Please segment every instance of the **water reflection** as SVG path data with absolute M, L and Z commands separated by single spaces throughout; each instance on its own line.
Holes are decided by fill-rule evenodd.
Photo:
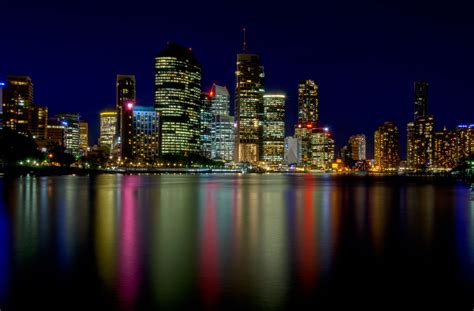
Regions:
M 86 300 L 99 301 L 96 306 L 118 306 L 126 310 L 155 307 L 182 308 L 220 308 L 231 304 L 239 308 L 279 309 L 289 307 L 301 298 L 314 303 L 318 295 L 336 298 L 339 291 L 347 289 L 341 284 L 341 276 L 358 268 L 354 263 L 378 261 L 384 270 L 384 260 L 409 265 L 401 248 L 413 245 L 412 254 L 433 257 L 437 269 L 451 259 L 436 259 L 436 248 L 446 247 L 444 257 L 456 248 L 455 260 L 467 283 L 474 280 L 474 202 L 469 200 L 469 190 L 463 186 L 390 182 L 386 180 L 350 180 L 306 175 L 182 176 L 178 175 L 141 176 L 101 175 L 94 177 L 22 177 L 14 179 L 0 178 L 2 195 L 0 201 L 0 303 L 6 301 L 14 308 L 18 303 L 14 291 L 34 291 L 43 286 L 60 287 L 76 283 L 93 289 L 82 294 Z M 46 274 L 51 278 L 26 285 L 21 282 L 27 276 L 40 278 Z M 455 245 L 433 243 L 439 235 L 446 241 L 455 241 Z M 366 265 L 364 273 L 379 273 Z M 336 289 L 329 291 L 328 283 Z M 440 235 L 439 228 L 447 228 Z M 425 287 L 431 285 L 419 280 Z M 370 286 L 361 281 L 361 286 Z

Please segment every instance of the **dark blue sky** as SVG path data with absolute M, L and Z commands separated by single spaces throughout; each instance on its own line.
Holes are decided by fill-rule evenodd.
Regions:
M 73 4 L 69 1 L 0 1 L 0 80 L 11 74 L 31 75 L 35 85 L 35 101 L 50 108 L 50 115 L 60 111 L 78 111 L 90 122 L 90 144 L 95 143 L 98 133 L 98 113 L 102 108 L 115 105 L 115 75 L 120 73 L 137 75 L 137 93 L 139 104 L 153 105 L 153 73 L 154 57 L 169 40 L 192 47 L 203 68 L 203 88 L 207 89 L 214 82 L 225 84 L 233 94 L 236 53 L 240 52 L 242 39 L 241 28 L 247 27 L 249 50 L 259 54 L 266 73 L 266 90 L 284 91 L 287 95 L 287 133 L 291 134 L 297 111 L 297 82 L 301 79 L 314 79 L 320 84 L 320 121 L 333 130 L 338 148 L 345 142 L 351 134 L 364 133 L 369 137 L 369 154 L 372 154 L 373 129 L 386 120 L 393 120 L 400 127 L 403 157 L 405 157 L 406 123 L 413 118 L 413 81 L 417 79 L 430 82 L 429 112 L 435 115 L 436 129 L 446 125 L 451 128 L 460 123 L 474 123 L 474 20 L 471 13 L 474 7 L 467 2 L 449 1 L 439 5 L 428 1 L 395 2 L 371 1 L 295 1 L 279 4 L 274 1 L 221 1 L 217 2 L 155 1 L 147 4 L 139 1 L 82 1 Z

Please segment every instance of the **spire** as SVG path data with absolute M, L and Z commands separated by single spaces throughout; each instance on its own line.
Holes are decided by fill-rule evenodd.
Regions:
M 246 28 L 244 28 L 242 29 L 243 33 L 243 52 L 246 53 L 247 51 L 246 33 Z

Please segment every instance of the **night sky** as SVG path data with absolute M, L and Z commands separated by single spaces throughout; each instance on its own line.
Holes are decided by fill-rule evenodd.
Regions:
M 434 114 L 436 130 L 446 125 L 451 128 L 461 123 L 474 123 L 474 20 L 469 2 L 452 1 L 435 4 L 431 1 L 382 3 L 378 1 L 286 1 L 284 6 L 275 2 L 243 1 L 195 2 L 191 4 L 181 1 L 151 1 L 147 4 L 136 1 L 57 1 L 0 1 L 0 80 L 9 75 L 31 75 L 35 86 L 35 102 L 49 107 L 51 116 L 60 111 L 79 112 L 90 124 L 90 144 L 95 144 L 98 136 L 98 111 L 115 105 L 115 74 L 136 74 L 138 105 L 153 105 L 154 57 L 169 40 L 191 47 L 203 68 L 203 89 L 208 89 L 213 82 L 225 85 L 234 93 L 236 54 L 242 50 L 242 26 L 247 28 L 249 51 L 259 54 L 265 67 L 267 91 L 284 91 L 287 95 L 287 134 L 292 134 L 297 112 L 297 82 L 302 79 L 314 79 L 320 84 L 320 121 L 332 129 L 339 149 L 352 133 L 365 133 L 369 138 L 368 154 L 372 156 L 373 130 L 387 120 L 393 120 L 400 128 L 403 158 L 405 159 L 406 123 L 413 119 L 413 80 L 427 80 L 430 84 L 429 113 Z

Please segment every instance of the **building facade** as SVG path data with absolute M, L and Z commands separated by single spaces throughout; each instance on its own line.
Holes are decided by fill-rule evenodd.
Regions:
M 135 106 L 133 110 L 133 116 L 132 127 L 133 131 L 132 148 L 132 158 L 135 160 L 153 161 L 159 156 L 159 141 L 160 120 L 158 112 L 152 107 L 147 107 Z
M 348 144 L 351 150 L 351 154 L 352 160 L 357 161 L 361 161 L 366 160 L 366 136 L 363 134 L 358 134 L 350 137 L 349 140 Z
M 377 128 L 374 134 L 374 156 L 376 169 L 381 172 L 394 172 L 398 170 L 399 165 L 400 161 L 399 148 L 399 132 L 397 126 L 392 122 L 386 122 Z
M 117 111 L 102 111 L 100 114 L 100 129 L 99 142 L 99 146 L 104 147 L 110 153 L 113 147 L 115 135 L 116 135 L 117 119 Z
M 413 122 L 408 123 L 407 130 L 408 139 L 407 142 L 407 160 L 409 168 L 416 170 L 423 170 L 433 165 L 434 153 L 434 117 L 429 115 L 425 116 L 419 117 Z
M 467 125 L 467 124 L 457 126 L 455 131 L 457 147 L 456 148 L 456 152 L 457 164 L 461 163 L 468 157 L 474 153 L 474 124 Z
M 263 136 L 262 134 L 263 149 L 262 160 L 270 165 L 277 165 L 283 163 L 284 151 L 285 129 L 285 106 L 286 96 L 282 94 L 264 94 L 263 121 Z
M 161 129 L 161 154 L 176 154 L 199 153 L 201 149 L 200 144 L 201 82 L 201 67 L 197 60 L 192 53 L 190 49 L 174 43 L 168 43 L 166 46 L 155 59 L 155 109 L 160 113 Z
M 210 96 L 211 92 L 208 93 L 204 91 L 201 95 L 201 100 L 200 123 L 200 139 L 201 155 L 205 157 L 210 159 L 212 155 L 212 126 L 213 116 L 211 108 L 211 100 Z
M 80 151 L 80 152 L 82 156 L 86 156 L 89 149 L 89 135 L 88 123 L 85 121 L 81 120 L 79 123 L 80 139 L 79 143 Z
M 230 96 L 226 87 L 213 84 L 213 85 L 209 94 L 209 98 L 211 105 L 212 120 L 211 127 L 211 158 L 217 160 L 230 161 L 234 160 L 235 133 L 234 117 L 230 115 Z
M 244 162 L 255 163 L 261 159 L 262 153 L 262 128 L 263 96 L 265 92 L 264 85 L 265 78 L 264 69 L 260 62 L 259 56 L 255 54 L 242 53 L 237 55 L 236 85 L 235 94 L 235 107 L 236 135 L 235 158 L 237 162 Z
M 457 160 L 456 152 L 457 150 L 457 142 L 455 133 L 446 129 L 446 126 L 442 131 L 436 132 L 434 137 L 434 158 L 433 167 L 436 169 L 451 169 L 456 166 Z
M 311 151 L 312 149 L 311 165 L 312 169 L 327 171 L 327 170 L 331 169 L 331 165 L 334 159 L 334 140 L 331 133 L 327 128 L 317 128 L 312 130 L 311 137 Z
M 63 127 L 63 144 L 66 153 L 69 153 L 77 157 L 81 156 L 80 139 L 80 115 L 72 113 L 61 113 L 56 115 L 56 118 Z
M 304 125 L 311 124 L 313 128 L 318 127 L 319 115 L 319 95 L 318 91 L 319 87 L 314 80 L 303 80 L 298 82 L 298 124 Z
M 33 84 L 32 79 L 28 76 L 8 76 L 6 84 L 3 90 L 3 122 L 5 126 L 21 134 L 30 135 L 28 126 L 30 106 L 33 104 Z
M 117 75 L 116 84 L 116 111 L 117 115 L 116 140 L 115 144 L 116 144 L 120 147 L 116 149 L 120 151 L 120 157 L 123 159 L 127 159 L 132 157 L 132 141 L 133 135 L 132 126 L 133 108 L 136 103 L 136 80 L 134 75 Z
M 300 166 L 302 162 L 302 160 L 301 139 L 294 137 L 285 137 L 284 154 L 284 163 L 287 165 L 293 165 Z

